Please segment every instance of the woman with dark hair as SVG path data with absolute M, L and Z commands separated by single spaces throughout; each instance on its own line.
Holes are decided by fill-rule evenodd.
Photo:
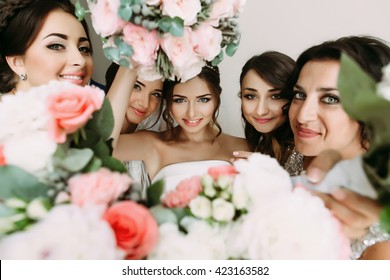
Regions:
M 370 142 L 365 124 L 349 117 L 342 107 L 337 84 L 340 67 L 340 61 L 341 53 L 345 53 L 353 59 L 377 82 L 381 80 L 381 73 L 382 67 L 390 63 L 390 47 L 384 42 L 376 38 L 352 36 L 326 42 L 310 48 L 301 54 L 297 60 L 286 90 L 287 98 L 293 98 L 289 111 L 290 124 L 294 134 L 295 148 L 304 155 L 303 164 L 303 170 L 309 165 L 313 158 L 317 156 L 322 152 L 329 149 L 336 150 L 343 159 L 352 159 L 366 152 Z M 347 203 L 331 203 L 325 198 L 327 205 L 346 227 L 353 227 L 353 212 Z M 375 228 L 369 235 L 360 240 L 355 242 L 353 246 L 355 257 L 359 257 L 369 244 L 373 244 L 378 241 L 388 240 L 388 238 Z M 373 209 L 369 211 L 376 214 L 376 218 L 380 208 L 374 201 L 375 197 L 371 196 L 372 202 L 363 204 L 367 197 L 362 197 L 360 208 L 365 209 Z M 380 256 L 362 254 L 362 258 L 368 257 L 390 258 L 390 251 L 377 250 L 382 252 Z M 373 193 L 366 190 L 359 190 L 360 195 L 369 196 Z M 377 244 L 388 247 L 389 243 L 384 242 Z M 358 229 L 362 225 L 357 225 Z M 375 203 L 376 207 L 372 207 Z
M 245 139 L 234 137 L 223 133 L 217 121 L 221 90 L 219 73 L 217 68 L 207 65 L 202 70 L 197 76 L 183 83 L 175 82 L 169 82 L 166 91 L 166 108 L 163 114 L 168 126 L 167 130 L 159 133 L 151 131 L 140 131 L 130 134 L 120 135 L 120 128 L 116 127 L 112 135 L 113 139 L 114 156 L 123 161 L 136 160 L 144 160 L 148 176 L 154 181 L 165 178 L 166 182 L 166 191 L 175 187 L 179 181 L 192 175 L 198 175 L 205 174 L 210 166 L 228 164 L 233 150 L 249 150 Z M 114 108 L 115 111 L 122 112 L 122 119 L 118 119 L 120 124 L 124 116 L 126 108 L 125 104 L 117 102 L 123 108 Z M 122 95 L 123 100 L 127 100 L 128 96 Z M 178 125 L 174 126 L 174 120 Z
M 79 22 L 74 14 L 75 8 L 69 0 L 11 0 L 0 2 L 0 93 L 11 93 L 20 90 L 27 90 L 32 87 L 41 85 L 53 80 L 65 80 L 80 85 L 85 85 L 89 83 L 93 72 L 92 51 L 87 25 L 85 21 Z
M 294 66 L 294 60 L 288 56 L 279 52 L 273 51 L 269 51 L 259 55 L 254 56 L 246 62 L 242 69 L 240 77 L 240 96 L 242 103 L 242 116 L 245 126 L 244 125 L 245 136 L 253 152 L 259 152 L 276 158 L 280 164 L 286 168 L 291 175 L 297 175 L 296 171 L 296 163 L 290 159 L 300 156 L 293 150 L 294 144 L 293 134 L 288 121 L 288 100 L 282 98 L 281 92 L 285 86 Z M 239 157 L 245 157 L 245 153 L 236 150 L 235 155 Z

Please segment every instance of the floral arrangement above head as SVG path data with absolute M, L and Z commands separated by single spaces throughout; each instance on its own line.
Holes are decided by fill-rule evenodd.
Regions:
M 184 180 L 174 190 L 162 195 L 160 205 L 156 200 L 151 201 L 157 204 L 150 209 L 159 224 L 160 241 L 147 257 L 151 259 L 339 259 L 347 259 L 350 254 L 349 240 L 344 234 L 339 223 L 325 206 L 321 199 L 312 195 L 302 187 L 293 188 L 288 173 L 271 157 L 255 153 L 246 160 L 235 161 L 234 166 L 224 166 L 209 169 L 208 174 L 200 177 L 195 176 Z M 148 194 L 161 194 L 161 185 L 152 185 Z
M 338 83 L 339 91 L 340 89 L 341 100 L 346 100 L 342 104 L 349 115 L 355 119 L 364 122 L 370 132 L 370 146 L 368 151 L 363 157 L 363 167 L 372 185 L 377 191 L 379 201 L 384 207 L 380 215 L 380 222 L 383 229 L 390 233 L 390 122 L 388 121 L 390 116 L 390 65 L 384 66 L 382 81 L 377 83 L 365 72 L 360 67 L 354 60 L 345 54 L 343 54 L 341 60 L 341 66 Z
M 217 66 L 222 60 L 225 53 L 230 56 L 234 55 L 240 40 L 240 33 L 238 29 L 238 17 L 247 0 L 189 0 L 185 1 L 157 0 L 87 0 L 92 19 L 92 23 L 96 33 L 102 37 L 104 54 L 108 59 L 126 67 L 136 67 L 140 76 L 146 80 L 154 80 L 159 78 L 185 81 L 197 75 L 207 60 Z M 76 7 L 76 13 L 79 18 L 83 18 L 87 11 L 77 2 Z
M 122 174 L 127 170 L 121 162 L 111 157 L 111 143 L 108 139 L 113 126 L 113 117 L 109 102 L 104 99 L 104 92 L 96 87 L 81 87 L 70 83 L 54 81 L 25 92 L 2 96 L 0 105 L 0 259 L 95 259 L 144 258 L 157 242 L 158 232 L 156 221 L 145 207 L 134 202 L 126 200 L 124 194 L 129 191 L 133 180 L 126 174 Z

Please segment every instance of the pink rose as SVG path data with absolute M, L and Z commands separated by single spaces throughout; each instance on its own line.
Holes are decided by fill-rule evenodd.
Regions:
M 217 0 L 213 3 L 210 14 L 210 19 L 214 20 L 218 23 L 221 18 L 232 17 L 234 14 L 234 1 L 237 1 L 235 0 Z
M 116 172 L 112 172 L 104 167 L 95 172 L 72 176 L 68 182 L 72 203 L 81 206 L 88 204 L 102 205 L 106 205 L 116 200 L 121 194 L 127 190 L 132 182 L 132 179 L 127 175 Z
M 234 0 L 233 3 L 234 14 L 237 14 L 242 12 L 244 7 L 246 3 L 246 0 Z
M 133 47 L 134 55 L 133 53 L 132 59 L 139 64 L 146 66 L 154 64 L 157 57 L 157 51 L 159 47 L 158 36 L 156 30 L 149 31 L 141 26 L 138 26 L 131 23 L 127 23 L 123 30 L 124 38 L 125 42 Z
M 164 205 L 170 208 L 183 208 L 188 206 L 191 200 L 198 196 L 202 190 L 201 179 L 198 175 L 180 182 L 176 189 L 169 192 L 165 195 L 162 201 Z
M 115 233 L 118 246 L 126 252 L 126 259 L 142 259 L 152 250 L 157 243 L 158 239 L 158 226 L 155 220 L 148 210 L 143 206 L 131 201 L 124 201 L 115 204 L 109 208 L 103 216 L 103 219 L 107 221 L 111 226 Z
M 217 180 L 219 176 L 230 176 L 234 177 L 237 173 L 237 171 L 234 166 L 230 165 L 222 165 L 224 166 L 212 167 L 208 169 L 208 174 L 215 180 Z
M 162 11 L 163 15 L 167 15 L 173 18 L 174 17 L 179 17 L 183 19 L 184 23 L 184 25 L 189 26 L 195 23 L 197 18 L 197 14 L 201 11 L 201 4 L 199 0 L 188 0 L 184 1 L 170 0 L 164 0 L 162 3 Z
M 66 134 L 70 134 L 76 131 L 84 125 L 85 125 L 95 111 L 100 109 L 104 100 L 104 92 L 97 88 L 88 86 L 84 87 L 76 86 L 63 89 L 62 91 L 49 96 L 48 99 L 48 109 L 52 119 L 50 130 L 51 135 L 57 143 L 64 143 L 66 140 Z
M 195 29 L 192 34 L 192 44 L 193 42 L 195 52 L 199 54 L 202 58 L 208 61 L 212 61 L 221 51 L 222 33 L 219 29 L 214 28 L 213 26 L 206 22 L 204 22 Z
M 94 4 L 90 4 L 90 8 L 92 21 L 93 26 L 96 32 L 103 37 L 106 37 L 112 35 L 121 30 L 125 23 L 123 19 L 118 16 L 118 10 L 120 6 L 120 0 L 99 0 Z
M 2 166 L 6 165 L 6 160 L 4 154 L 4 149 L 3 145 L 0 144 L 0 166 Z
M 181 78 L 183 82 L 199 74 L 201 70 L 205 63 L 201 57 L 194 51 L 193 43 L 191 39 L 192 35 L 192 32 L 190 28 L 185 28 L 183 37 L 176 37 L 168 33 L 165 34 L 161 41 L 161 46 L 171 62 L 174 68 L 174 73 L 177 77 Z

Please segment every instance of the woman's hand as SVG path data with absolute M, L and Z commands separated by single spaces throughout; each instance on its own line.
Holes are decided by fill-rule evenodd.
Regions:
M 233 158 L 230 159 L 230 163 L 231 161 L 232 163 L 237 160 L 240 159 L 247 159 L 252 153 L 253 152 L 243 151 L 234 151 L 233 154 Z

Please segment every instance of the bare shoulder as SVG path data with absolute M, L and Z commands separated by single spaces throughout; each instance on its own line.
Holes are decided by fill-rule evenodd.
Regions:
M 120 135 L 116 149 L 114 151 L 114 156 L 121 160 L 144 160 L 147 155 L 154 152 L 155 148 L 161 140 L 158 132 L 150 131 L 139 131 L 129 134 L 124 134 Z
M 236 150 L 243 151 L 250 151 L 249 146 L 245 138 L 238 137 L 231 135 L 226 134 L 222 133 L 220 137 L 221 137 L 221 141 L 224 145 L 228 145 L 233 151 L 238 151 Z
M 363 260 L 390 260 L 390 241 L 382 241 L 384 242 L 379 242 L 367 248 L 363 254 L 360 259 Z

